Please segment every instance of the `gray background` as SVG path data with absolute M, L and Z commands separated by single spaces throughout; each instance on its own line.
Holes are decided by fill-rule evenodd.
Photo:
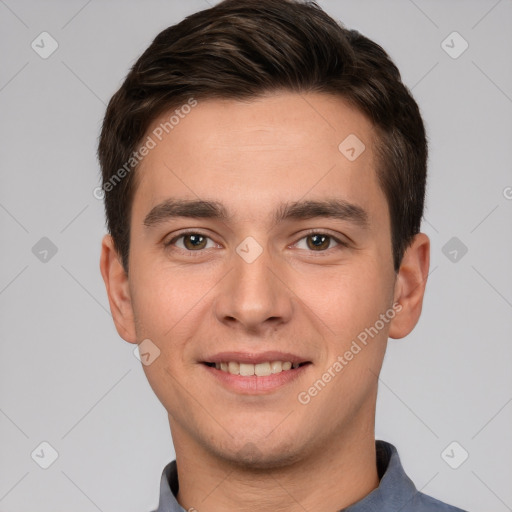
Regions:
M 102 204 L 91 193 L 100 181 L 95 152 L 104 108 L 131 66 L 157 33 L 191 13 L 209 6 L 205 0 L 173 1 L 28 1 L 0 0 L 0 119 L 1 159 L 0 220 L 3 240 L 0 255 L 1 356 L 0 361 L 0 512 L 99 511 L 143 512 L 156 507 L 161 471 L 174 454 L 165 411 L 152 392 L 131 346 L 117 336 L 99 269 L 100 240 L 105 231 Z M 420 1 L 323 1 L 319 3 L 333 16 L 383 45 L 397 64 L 422 109 L 430 141 L 429 189 L 423 229 L 432 240 L 431 269 L 422 317 L 415 331 L 404 340 L 390 340 L 379 387 L 376 436 L 396 444 L 405 469 L 420 490 L 470 511 L 512 511 L 512 375 L 511 368 L 512 286 L 512 0 Z M 441 43 L 456 30 L 470 45 L 457 59 L 449 55 Z M 45 60 L 30 45 L 46 30 L 60 46 Z M 38 446 L 45 440 L 58 452 L 58 459 L 46 470 L 39 466 L 51 452 Z M 453 440 L 459 444 L 449 454 L 452 465 L 460 461 L 465 449 L 470 457 L 455 470 L 441 454 Z M 462 40 L 447 38 L 452 52 L 462 49 Z M 47 245 L 50 239 L 58 252 L 42 253 Z

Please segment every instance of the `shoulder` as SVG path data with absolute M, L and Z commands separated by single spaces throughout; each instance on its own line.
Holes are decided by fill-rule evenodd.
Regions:
M 423 493 L 417 492 L 414 496 L 409 505 L 404 508 L 402 512 L 467 512 L 457 507 L 449 505 Z
M 380 440 L 376 440 L 377 463 L 380 480 L 379 488 L 368 496 L 369 502 L 377 504 L 383 509 L 395 510 L 401 512 L 468 512 L 450 505 L 430 496 L 418 491 L 413 482 L 407 475 L 403 467 L 396 447 L 390 443 Z

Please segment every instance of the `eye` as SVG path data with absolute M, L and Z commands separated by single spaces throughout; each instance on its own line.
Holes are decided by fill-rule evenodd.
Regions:
M 314 231 L 309 233 L 298 241 L 295 245 L 299 246 L 298 245 L 302 240 L 306 240 L 305 247 L 298 247 L 301 249 L 309 250 L 315 252 L 325 252 L 329 249 L 332 248 L 331 243 L 333 241 L 337 244 L 333 247 L 340 246 L 347 246 L 347 244 L 339 239 L 330 234 L 321 232 Z
M 164 247 L 169 249 L 174 248 L 190 253 L 194 252 L 199 253 L 204 249 L 209 249 L 217 246 L 209 236 L 197 231 L 183 232 L 164 243 Z M 347 243 L 334 236 L 324 232 L 312 231 L 298 241 L 294 245 L 303 250 L 314 252 L 326 252 L 330 249 L 334 248 L 338 246 L 348 247 Z M 302 242 L 304 247 L 299 247 Z M 301 241 L 306 240 L 305 244 Z M 335 243 L 334 247 L 331 242 Z M 207 244 L 210 240 L 210 245 Z
M 207 247 L 207 240 L 211 240 L 208 236 L 199 232 L 190 231 L 188 232 L 184 232 L 180 234 L 164 244 L 165 248 L 175 245 L 176 242 L 183 239 L 182 245 L 176 243 L 176 247 L 185 251 L 193 252 L 197 252 L 201 250 L 201 249 L 210 248 L 216 245 L 214 244 Z

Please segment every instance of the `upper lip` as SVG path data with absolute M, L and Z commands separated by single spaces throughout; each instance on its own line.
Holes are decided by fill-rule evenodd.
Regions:
M 295 354 L 276 351 L 269 351 L 258 353 L 232 351 L 234 352 L 224 352 L 209 356 L 202 362 L 207 363 L 236 362 L 250 364 L 256 364 L 266 362 L 278 361 L 296 363 L 310 362 L 309 360 Z

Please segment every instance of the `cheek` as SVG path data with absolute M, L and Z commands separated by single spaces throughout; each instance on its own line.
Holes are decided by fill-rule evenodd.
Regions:
M 134 259 L 134 271 L 131 279 L 133 284 L 132 299 L 133 310 L 139 326 L 148 334 L 159 337 L 171 335 L 175 329 L 175 325 L 184 318 L 185 322 L 188 315 L 193 315 L 195 308 L 201 308 L 201 299 L 212 285 L 209 281 L 213 278 L 197 271 L 178 269 L 165 264 L 156 263 L 153 258 L 147 258 L 146 263 Z
M 335 335 L 341 339 L 346 340 L 355 336 L 362 330 L 375 322 L 381 313 L 385 312 L 389 306 L 389 297 L 392 297 L 392 285 L 384 278 L 386 274 L 377 267 L 363 264 L 357 265 L 338 266 L 330 269 L 325 268 L 314 272 L 304 273 L 302 277 L 296 281 L 294 290 L 300 298 L 323 324 L 323 329 L 330 336 Z
M 179 314 L 177 305 L 181 304 L 176 290 L 169 286 L 164 288 L 159 282 L 152 282 L 147 279 L 141 280 L 141 284 L 137 286 L 137 290 L 132 300 L 133 309 L 136 322 L 140 330 L 140 335 L 154 339 L 158 339 L 164 337 L 177 320 L 173 318 Z
M 186 272 L 182 269 L 172 268 L 167 265 L 159 266 L 152 264 L 133 268 L 143 269 L 132 275 L 133 285 L 132 301 L 138 340 L 148 339 L 158 347 L 160 355 L 151 365 L 144 368 L 148 378 L 157 383 L 161 379 L 165 382 L 172 382 L 172 378 L 167 371 L 176 376 L 186 373 L 190 370 L 191 351 L 194 347 L 190 342 L 207 319 L 208 314 L 211 310 L 211 297 L 207 295 L 216 282 L 212 273 L 193 271 L 191 266 Z

